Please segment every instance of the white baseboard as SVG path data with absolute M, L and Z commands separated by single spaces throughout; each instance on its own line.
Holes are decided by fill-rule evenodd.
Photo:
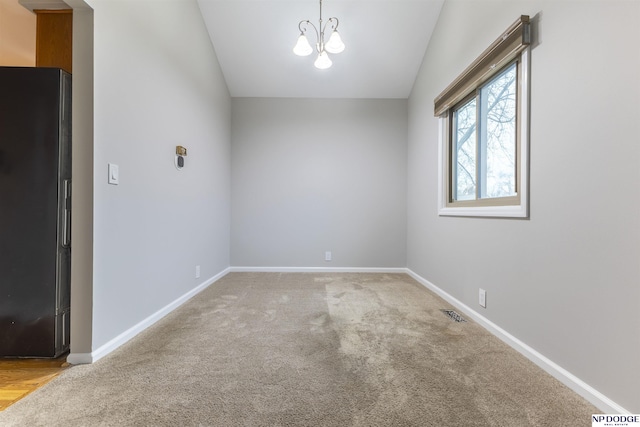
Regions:
M 66 362 L 73 365 L 84 364 L 89 364 L 93 362 L 92 354 L 90 353 L 70 353 L 67 357 Z
M 608 414 L 630 414 L 630 412 L 549 359 L 486 318 L 424 278 L 409 269 L 404 271 L 425 287 L 432 291 L 465 314 L 501 340 L 578 394 L 602 411 Z
M 206 280 L 199 285 L 143 320 L 106 343 L 91 353 L 70 353 L 66 361 L 71 364 L 89 364 L 97 361 L 110 353 L 158 321 L 215 282 L 230 272 L 229 267 L 216 275 Z
M 229 268 L 231 272 L 278 272 L 283 273 L 287 272 L 306 273 L 407 273 L 407 268 L 378 268 L 356 267 L 258 267 L 238 266 L 234 266 Z

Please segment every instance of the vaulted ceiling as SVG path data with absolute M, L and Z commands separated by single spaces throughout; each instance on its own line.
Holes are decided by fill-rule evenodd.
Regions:
M 319 0 L 198 0 L 199 5 L 232 97 L 353 98 L 408 98 L 444 0 L 323 0 L 323 22 L 334 16 L 339 19 L 339 31 L 346 46 L 343 53 L 330 55 L 334 65 L 325 71 L 314 68 L 315 53 L 305 58 L 294 55 L 292 49 L 299 35 L 298 24 L 301 20 L 309 20 L 317 26 L 319 17 Z M 308 41 L 315 44 L 315 34 L 312 29 Z

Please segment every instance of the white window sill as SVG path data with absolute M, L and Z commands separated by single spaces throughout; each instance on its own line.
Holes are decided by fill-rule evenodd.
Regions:
M 439 207 L 439 216 L 456 216 L 479 217 L 496 217 L 503 218 L 507 217 L 516 218 L 528 218 L 528 210 L 526 204 L 523 204 L 515 206 L 498 206 L 476 207 Z

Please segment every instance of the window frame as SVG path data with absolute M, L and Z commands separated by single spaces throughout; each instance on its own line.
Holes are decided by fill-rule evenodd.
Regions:
M 529 177 L 529 124 L 530 90 L 530 58 L 528 18 L 524 16 L 511 27 L 524 21 L 527 25 L 523 33 L 523 42 L 526 34 L 526 41 L 514 54 L 512 50 L 487 67 L 485 62 L 481 77 L 469 82 L 463 92 L 460 82 L 469 74 L 475 72 L 472 68 L 485 59 L 482 55 L 435 100 L 435 112 L 439 119 L 438 170 L 438 212 L 440 216 L 506 217 L 511 218 L 529 218 L 529 199 L 528 195 Z M 506 197 L 478 198 L 479 189 L 476 190 L 476 200 L 453 200 L 454 183 L 452 158 L 454 111 L 474 98 L 479 99 L 480 90 L 497 76 L 514 63 L 517 63 L 516 104 L 516 177 L 516 195 Z M 502 35 L 483 55 L 490 51 L 495 55 L 495 45 L 507 37 Z M 476 109 L 480 108 L 476 102 Z

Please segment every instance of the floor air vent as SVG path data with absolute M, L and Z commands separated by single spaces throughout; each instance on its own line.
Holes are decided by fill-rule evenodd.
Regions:
M 456 322 L 466 322 L 466 321 L 460 314 L 453 310 L 448 310 L 442 309 L 441 311 L 449 317 Z

